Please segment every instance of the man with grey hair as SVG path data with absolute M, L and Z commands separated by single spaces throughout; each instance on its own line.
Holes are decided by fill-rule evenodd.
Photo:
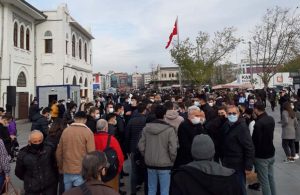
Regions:
M 28 145 L 21 149 L 17 157 L 17 159 L 15 171 L 15 175 L 20 179 L 24 181 L 25 194 L 56 194 L 57 190 L 57 182 L 58 174 L 57 169 L 55 165 L 55 158 L 53 149 L 51 146 L 44 144 L 44 140 L 43 133 L 38 130 L 33 130 L 29 136 L 29 141 Z
M 253 167 L 254 155 L 254 147 L 248 126 L 246 125 L 245 121 L 240 119 L 240 113 L 238 108 L 234 105 L 228 106 L 226 111 L 228 120 L 223 127 L 223 131 L 222 154 L 222 163 L 225 167 L 230 168 L 235 170 L 238 176 L 239 183 L 243 190 L 243 194 L 246 195 L 246 187 L 245 189 L 246 181 L 246 175 L 250 174 Z
M 108 123 L 105 119 L 101 119 L 97 121 L 96 129 L 97 127 L 97 132 L 94 136 L 96 150 L 99 151 L 104 151 L 108 148 L 110 148 L 115 151 L 115 153 L 117 156 L 117 162 L 118 160 L 117 164 L 116 161 L 112 161 L 110 160 L 114 158 L 109 156 L 108 155 L 108 160 L 111 165 L 114 166 L 118 166 L 117 174 L 113 174 L 110 172 L 107 173 L 107 179 L 108 177 L 113 178 L 109 181 L 105 181 L 107 185 L 111 187 L 117 191 L 119 191 L 119 175 L 122 169 L 124 161 L 124 157 L 120 145 L 118 141 L 113 135 L 109 135 L 107 131 L 108 131 Z
M 206 133 L 205 128 L 204 130 L 203 124 L 205 121 L 205 116 L 204 112 L 201 111 L 199 107 L 195 106 L 192 106 L 188 108 L 188 119 L 186 119 L 179 125 L 178 132 L 179 147 L 177 153 L 177 157 L 174 166 L 176 168 L 182 165 L 184 165 L 193 161 L 193 159 L 191 153 L 191 148 L 193 140 L 193 138 L 197 135 L 201 134 Z
M 109 187 L 105 185 L 103 185 L 102 178 L 104 176 L 105 176 L 108 165 L 107 159 L 104 152 L 94 151 L 84 156 L 82 163 L 82 169 L 81 174 L 83 178 L 86 182 L 81 185 L 70 190 L 63 194 L 66 195 L 72 195 L 93 194 L 118 195 L 116 191 Z
M 97 132 L 101 132 L 102 131 L 107 132 L 108 130 L 108 122 L 106 120 L 102 119 L 101 119 L 97 121 L 96 128 Z

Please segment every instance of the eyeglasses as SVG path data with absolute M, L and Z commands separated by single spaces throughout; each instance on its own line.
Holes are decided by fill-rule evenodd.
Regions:
M 229 111 L 228 115 L 234 115 L 234 116 L 238 114 L 236 113 L 232 112 L 234 113 L 230 112 Z

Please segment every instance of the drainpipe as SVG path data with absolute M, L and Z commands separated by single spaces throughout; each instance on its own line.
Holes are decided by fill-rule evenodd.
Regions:
M 0 94 L 1 92 L 1 87 L 2 83 L 1 79 L 2 75 L 3 55 L 3 48 L 4 50 L 3 44 L 4 38 L 3 40 L 4 34 L 4 4 L 0 2 L 1 8 L 1 22 L 2 20 L 1 29 L 1 47 L 0 62 L 0 79 L 1 77 L 0 82 Z M 2 102 L 2 103 L 4 107 L 4 102 Z

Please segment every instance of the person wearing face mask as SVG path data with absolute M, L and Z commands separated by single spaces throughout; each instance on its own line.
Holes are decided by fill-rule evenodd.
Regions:
M 106 175 L 106 171 L 108 167 L 107 157 L 106 157 L 104 152 L 96 151 L 91 152 L 86 155 L 85 155 L 82 161 L 82 170 L 81 174 L 85 181 L 80 187 L 76 187 L 64 193 L 64 195 L 81 195 L 87 193 L 85 194 L 110 195 L 118 195 L 118 193 L 113 189 L 108 186 L 104 185 L 102 178 L 102 177 Z
M 50 115 L 51 109 L 48 107 L 47 107 L 42 110 L 42 114 L 38 113 L 33 117 L 33 122 L 31 128 L 31 130 L 39 130 L 43 133 L 44 137 L 45 138 L 46 138 L 48 133 L 49 127 L 49 121 L 51 120 L 51 116 Z
M 105 119 L 108 123 L 108 134 L 115 136 L 116 134 L 117 129 L 116 124 L 117 126 L 116 114 L 112 113 L 111 113 L 107 115 L 106 114 L 106 119 Z
M 117 120 L 115 136 L 119 142 L 123 151 L 125 151 L 125 122 L 123 116 L 124 118 L 124 106 L 121 104 L 116 104 L 115 109 L 114 107 L 115 112 L 114 112 L 116 116 L 116 122 Z
M 101 119 L 105 119 L 108 120 L 106 119 L 108 114 L 113 113 L 114 113 L 114 104 L 111 102 L 110 102 L 106 104 L 105 110 L 105 114 L 102 115 Z
M 54 150 L 50 145 L 44 144 L 44 138 L 42 133 L 38 130 L 33 130 L 29 136 L 28 145 L 21 149 L 18 155 L 15 170 L 15 174 L 18 178 L 24 182 L 24 186 L 25 194 L 53 194 L 53 195 L 57 193 L 57 180 L 58 176 L 57 174 L 55 161 Z
M 206 132 L 202 124 L 205 120 L 205 116 L 204 112 L 201 111 L 199 107 L 195 106 L 192 106 L 188 108 L 188 119 L 184 120 L 179 126 L 178 131 L 178 135 L 179 147 L 177 153 L 177 155 L 174 166 L 175 168 L 188 163 L 192 161 L 193 159 L 191 153 L 191 147 L 193 139 L 196 135 L 202 134 Z
M 100 115 L 99 110 L 97 107 L 90 107 L 89 110 L 89 114 L 87 115 L 87 119 L 86 123 L 87 127 L 89 127 L 92 132 L 95 133 L 96 131 L 96 124 L 98 119 L 100 119 Z
M 237 106 L 233 105 L 228 106 L 226 111 L 228 120 L 223 127 L 222 144 L 221 149 L 222 147 L 222 163 L 225 167 L 230 168 L 235 170 L 238 176 L 239 183 L 243 190 L 243 194 L 246 195 L 246 175 L 250 174 L 252 170 L 253 166 L 254 156 L 254 148 L 252 140 L 249 129 L 245 121 L 239 118 L 240 114 Z
M 217 113 L 207 102 L 207 98 L 205 94 L 200 94 L 202 95 L 199 95 L 200 108 L 205 114 L 205 115 L 207 122 L 208 122 L 216 117 L 217 117 Z

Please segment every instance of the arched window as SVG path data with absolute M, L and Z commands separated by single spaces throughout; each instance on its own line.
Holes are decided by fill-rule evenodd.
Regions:
M 26 50 L 28 50 L 29 52 L 30 48 L 30 32 L 28 28 L 26 31 Z
M 68 78 L 66 78 L 66 85 L 68 82 Z
M 79 58 L 82 59 L 82 42 L 80 38 L 79 43 Z
M 25 72 L 20 72 L 19 76 L 18 74 L 17 83 L 17 87 L 26 87 L 26 83 L 27 85 L 26 81 L 26 77 L 24 73 Z
M 73 77 L 73 82 L 72 83 L 73 85 L 77 85 L 77 83 L 76 76 Z
M 24 49 L 24 27 L 25 26 L 21 25 L 20 30 L 20 48 Z
M 79 84 L 82 84 L 83 80 L 82 82 L 82 77 L 80 77 L 79 82 Z
M 50 31 L 46 31 L 44 35 L 45 37 L 45 53 L 53 53 L 53 45 L 52 32 Z
M 85 80 L 84 87 L 88 87 L 88 83 L 87 78 Z
M 13 36 L 14 46 L 17 47 L 18 45 L 18 25 L 16 21 L 14 24 L 14 29 Z
M 75 35 L 73 35 L 72 38 L 72 56 L 75 57 L 76 56 L 75 52 L 75 48 L 76 42 Z
M 87 61 L 87 44 L 85 42 L 84 47 L 84 57 L 86 63 Z

